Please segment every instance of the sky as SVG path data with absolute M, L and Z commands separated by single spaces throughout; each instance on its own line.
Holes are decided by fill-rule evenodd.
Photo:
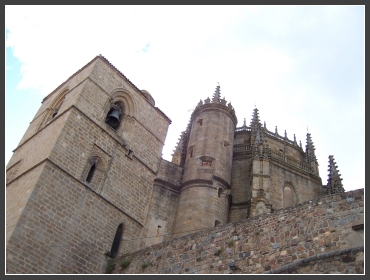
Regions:
M 192 111 L 200 100 L 212 96 L 219 82 L 222 95 L 235 109 L 239 127 L 243 125 L 244 117 L 249 126 L 254 108 L 258 108 L 261 122 L 265 122 L 268 130 L 275 131 L 275 125 L 282 136 L 286 130 L 288 138 L 293 140 L 294 134 L 305 150 L 307 132 L 311 133 L 323 185 L 327 184 L 329 155 L 333 155 L 341 175 L 343 185 L 346 191 L 365 187 L 365 153 L 364 6 L 142 6 L 18 6 L 5 6 L 5 71 L 6 92 L 5 97 L 5 164 L 7 164 L 40 106 L 43 98 L 99 54 L 106 58 L 140 89 L 145 89 L 153 96 L 156 106 L 172 120 L 163 150 L 163 158 L 169 161 L 182 131 L 186 129 Z

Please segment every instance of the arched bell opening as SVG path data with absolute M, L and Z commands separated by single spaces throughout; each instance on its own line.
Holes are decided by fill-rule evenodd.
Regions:
M 120 126 L 122 113 L 123 109 L 123 105 L 122 102 L 115 102 L 111 108 L 108 112 L 105 122 L 111 127 L 115 130 Z

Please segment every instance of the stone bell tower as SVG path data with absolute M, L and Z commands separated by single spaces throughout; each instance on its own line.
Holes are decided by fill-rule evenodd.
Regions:
M 178 152 L 174 154 L 174 159 L 184 166 L 184 172 L 181 185 L 179 204 L 175 220 L 176 222 L 173 236 L 178 237 L 202 229 L 225 224 L 228 222 L 229 199 L 234 136 L 235 129 L 237 122 L 234 109 L 229 102 L 226 106 L 227 100 L 220 98 L 220 86 L 217 86 L 211 101 L 208 97 L 204 102 L 200 101 L 191 116 L 191 119 L 188 127 L 180 141 L 186 149 L 182 149 L 181 156 Z

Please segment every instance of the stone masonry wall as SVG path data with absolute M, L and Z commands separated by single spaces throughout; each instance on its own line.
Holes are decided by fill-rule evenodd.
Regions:
M 67 117 L 67 114 L 63 114 L 53 120 L 48 126 L 49 129 L 45 129 L 34 135 L 33 138 L 28 141 L 16 149 L 8 163 L 7 168 L 7 178 L 9 172 L 13 167 L 16 163 L 16 171 L 7 179 L 7 183 L 14 179 L 18 176 L 30 169 L 41 162 L 49 156 L 59 136 L 60 130 L 59 128 L 64 125 L 65 121 Z
M 144 223 L 153 186 L 152 183 L 155 177 L 155 173 L 142 162 L 141 159 L 134 156 L 130 159 L 127 155 L 127 150 L 120 144 L 118 137 L 113 138 L 75 108 L 70 110 L 70 116 L 63 129 L 50 157 L 54 161 L 61 165 L 66 171 L 76 178 L 83 180 L 83 171 L 86 166 L 90 157 L 95 154 L 94 151 L 98 151 L 99 156 L 103 159 L 106 158 L 102 166 L 103 177 L 99 185 L 95 189 L 115 205 L 142 223 Z M 80 131 L 85 131 L 85 133 L 80 133 Z
M 150 201 L 149 209 L 142 235 L 148 237 L 143 239 L 142 238 L 141 247 L 142 248 L 165 241 L 170 240 L 172 235 L 175 217 L 178 206 L 179 196 L 179 188 L 181 180 L 183 168 L 176 165 L 163 159 L 162 158 L 157 177 L 155 180 L 152 195 Z
M 28 172 L 24 174 L 20 178 L 16 179 L 6 186 L 6 191 L 6 238 L 7 243 L 24 209 L 38 179 L 43 168 L 44 164 L 41 164 L 32 169 L 32 172 Z
M 180 274 L 190 273 L 203 274 L 212 274 L 235 273 L 241 274 L 262 273 L 287 273 L 291 272 L 302 273 L 363 273 L 364 266 L 363 255 L 363 239 L 358 239 L 354 242 L 354 236 L 361 236 L 353 226 L 364 225 L 364 188 L 344 193 L 326 196 L 315 200 L 305 202 L 293 207 L 279 210 L 272 213 L 260 215 L 240 222 L 231 223 L 221 227 L 207 229 L 196 233 L 180 237 L 171 241 L 161 243 L 130 254 L 123 255 L 114 260 L 115 267 L 110 273 L 135 274 L 161 274 L 165 273 Z M 129 266 L 123 270 L 121 263 L 125 260 L 130 260 Z M 236 265 L 234 270 L 230 269 L 230 264 Z
M 118 226 L 123 222 L 123 235 L 119 253 L 123 254 L 138 249 L 137 233 L 141 231 L 142 227 L 139 223 L 130 218 L 102 197 L 98 195 L 84 183 L 69 175 L 59 166 L 47 161 L 36 185 L 7 244 L 6 268 L 8 273 L 102 273 L 106 265 L 107 257 L 103 254 L 110 249 Z
M 244 220 L 247 216 L 247 209 L 249 201 L 251 198 L 251 174 L 252 154 L 250 148 L 250 131 L 243 131 L 235 133 L 234 146 L 232 166 L 231 179 L 231 195 L 232 199 L 231 206 L 229 210 L 229 222 L 234 222 Z M 238 146 L 243 145 L 241 150 L 235 149 L 235 144 L 238 148 Z M 248 150 L 245 148 L 249 147 Z
M 48 96 L 42 101 L 42 104 L 39 109 L 22 138 L 20 144 L 24 142 L 35 134 L 38 130 L 39 125 L 43 118 L 46 113 L 51 106 L 55 98 L 60 94 L 66 90 L 68 90 L 65 100 L 62 105 L 60 109 L 58 114 L 60 114 L 70 107 L 70 105 L 75 103 L 80 93 L 81 85 L 90 74 L 94 66 L 95 62 L 93 62 L 87 65 L 76 74 L 64 82 Z
M 234 156 L 232 167 L 231 188 L 232 203 L 229 212 L 229 222 L 233 222 L 243 220 L 247 217 L 247 203 L 251 197 L 250 175 L 251 161 L 251 153 L 244 152 L 243 155 Z
M 89 78 L 76 104 L 77 108 L 90 119 L 104 130 L 104 132 L 118 138 L 122 139 L 135 154 L 147 165 L 155 172 L 157 172 L 165 139 L 170 121 L 164 116 L 146 100 L 144 96 L 130 85 L 115 71 L 102 60 L 98 60 L 97 64 Z M 106 115 L 110 108 L 109 104 L 112 97 L 119 95 L 127 102 L 126 108 L 123 108 L 123 117 L 120 127 L 114 132 L 105 122 Z
M 310 181 L 310 177 L 303 172 L 298 171 L 270 160 L 271 187 L 269 191 L 270 191 L 270 199 L 272 206 L 274 210 L 283 208 L 283 190 L 284 186 L 289 185 L 292 189 L 295 195 L 296 203 L 299 203 L 310 200 L 316 197 L 317 188 L 323 186 L 319 186 Z
M 153 191 L 151 202 L 147 218 L 146 225 L 145 223 L 146 228 L 142 235 L 147 237 L 143 239 L 141 247 L 142 248 L 165 241 L 170 240 L 173 229 L 174 221 L 178 203 L 179 194 L 163 186 L 159 185 L 155 185 Z
M 123 222 L 123 243 L 120 248 L 119 254 L 135 251 L 140 248 L 140 239 L 148 212 L 153 189 L 153 182 L 159 167 L 163 145 L 170 120 L 158 109 L 153 107 L 140 92 L 112 67 L 101 58 L 97 58 L 69 79 L 44 100 L 43 104 L 39 110 L 8 165 L 7 211 L 12 211 L 7 217 L 7 273 L 101 273 L 106 264 L 107 257 L 103 254 L 110 249 L 118 226 Z M 104 121 L 109 108 L 110 94 L 114 94 L 123 91 L 130 104 L 131 115 L 124 115 L 120 128 L 116 131 L 107 126 Z M 38 124 L 43 120 L 42 114 L 58 100 L 65 89 L 69 90 L 57 115 L 41 129 Z M 99 158 L 92 181 L 87 183 L 86 177 L 91 165 L 91 159 L 95 156 Z M 41 168 L 32 168 L 38 164 L 42 164 Z

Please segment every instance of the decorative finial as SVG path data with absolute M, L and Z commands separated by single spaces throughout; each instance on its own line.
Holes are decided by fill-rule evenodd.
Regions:
M 213 93 L 212 103 L 219 103 L 221 98 L 220 89 L 220 85 L 218 85 L 215 90 L 214 95 Z
M 342 181 L 341 174 L 339 174 L 338 166 L 337 166 L 333 155 L 329 155 L 329 169 L 328 180 L 326 188 L 328 193 L 332 194 L 337 193 L 342 193 L 345 191 L 343 187 Z
M 266 128 L 266 122 L 264 120 L 264 128 Z
M 226 105 L 227 101 L 226 102 L 225 95 L 221 101 L 222 104 L 225 105 Z
M 246 126 L 246 118 L 244 118 L 243 126 Z
M 312 140 L 310 133 L 307 133 L 306 144 L 306 160 L 308 163 L 315 162 L 316 162 L 315 149 L 315 147 Z

